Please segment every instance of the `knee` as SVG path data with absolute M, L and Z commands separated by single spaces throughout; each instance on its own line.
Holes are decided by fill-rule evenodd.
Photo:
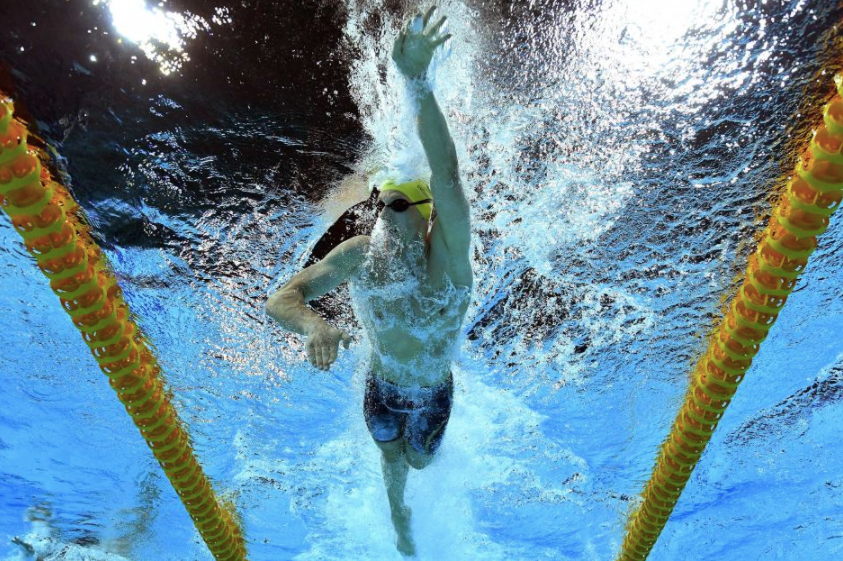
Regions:
M 382 442 L 376 441 L 377 446 L 379 447 L 385 460 L 391 463 L 400 460 L 404 454 L 403 439 L 399 438 L 388 442 Z
M 416 450 L 409 444 L 406 448 L 406 453 L 407 463 L 416 470 L 420 470 L 430 465 L 435 457 L 433 453 L 430 454 L 422 453 Z

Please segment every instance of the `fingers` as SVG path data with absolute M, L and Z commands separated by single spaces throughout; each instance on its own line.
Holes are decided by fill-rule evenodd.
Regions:
M 433 14 L 436 9 L 436 6 L 431 6 L 425 14 L 423 20 L 423 26 L 425 26 L 426 27 L 430 20 Z
M 433 37 L 445 23 L 447 20 L 447 16 L 443 16 L 427 31 L 426 36 Z
M 320 370 L 324 370 L 323 347 L 321 344 L 318 344 L 315 349 L 315 359 L 314 366 Z
M 315 366 L 320 370 L 327 370 L 331 363 L 327 358 L 331 356 L 331 352 L 328 348 L 328 345 L 323 344 L 316 350 L 317 362 L 319 363 Z
M 338 341 L 332 344 L 328 342 L 321 347 L 321 355 L 322 359 L 320 369 L 327 371 L 336 359 L 338 355 Z
M 434 41 L 433 42 L 433 48 L 437 47 L 445 42 L 453 36 L 451 34 L 447 34 Z
M 317 347 L 312 340 L 308 340 L 306 347 L 306 351 L 308 360 L 313 366 L 318 367 L 317 357 L 316 352 Z
M 325 348 L 326 350 L 326 346 L 321 340 L 308 340 L 306 347 L 307 354 L 309 362 L 315 367 L 321 370 L 327 369 Z
M 318 337 L 315 339 L 309 339 L 306 345 L 306 350 L 309 362 L 315 367 L 321 370 L 327 371 L 336 360 L 338 356 L 338 352 L 339 342 L 343 343 L 344 348 L 348 349 L 353 339 L 346 331 L 338 331 L 339 338 L 335 338 L 333 335 L 329 337 Z
M 328 370 L 332 363 L 336 360 L 338 352 L 338 345 L 327 343 L 320 343 L 313 346 L 311 352 L 309 349 L 309 358 L 314 367 L 324 371 Z

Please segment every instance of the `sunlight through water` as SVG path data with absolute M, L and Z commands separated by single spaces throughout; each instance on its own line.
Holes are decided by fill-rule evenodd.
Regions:
M 185 49 L 188 41 L 196 39 L 200 32 L 207 32 L 211 30 L 211 24 L 205 19 L 187 12 L 183 13 L 162 10 L 166 0 L 159 3 L 157 7 L 150 8 L 145 0 L 93 0 L 94 5 L 106 5 L 112 17 L 112 22 L 119 34 L 139 47 L 146 56 L 158 65 L 162 73 L 169 74 L 180 69 L 190 58 Z M 217 24 L 230 23 L 227 8 L 217 8 L 211 23 Z

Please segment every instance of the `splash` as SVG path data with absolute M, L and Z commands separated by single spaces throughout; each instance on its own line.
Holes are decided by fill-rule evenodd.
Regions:
M 50 525 L 47 521 L 36 519 L 31 521 L 31 530 L 23 537 L 16 536 L 10 541 L 18 547 L 17 553 L 6 557 L 3 561 L 128 561 L 127 557 L 111 553 L 94 546 L 85 546 L 63 541 L 58 530 Z
M 592 485 L 588 463 L 549 438 L 535 435 L 535 428 L 545 420 L 511 394 L 483 384 L 474 370 L 479 364 L 455 371 L 456 378 L 454 407 L 443 444 L 434 463 L 423 471 L 410 471 L 405 498 L 413 510 L 413 526 L 418 559 L 493 560 L 522 559 L 528 550 L 556 558 L 552 547 L 529 546 L 518 539 L 500 539 L 496 510 L 501 507 L 517 514 L 519 528 L 544 525 L 543 515 L 579 511 L 584 504 L 580 494 Z M 353 378 L 356 398 L 342 414 L 344 428 L 337 436 L 318 447 L 311 457 L 294 466 L 284 464 L 284 472 L 297 474 L 301 487 L 316 490 L 293 500 L 289 510 L 310 521 L 312 530 L 307 539 L 308 549 L 295 557 L 297 561 L 353 559 L 399 560 L 377 450 L 362 419 L 362 381 L 366 371 L 359 369 Z M 272 475 L 271 467 L 253 464 L 249 475 L 253 482 Z M 548 473 L 528 450 L 538 449 L 543 462 L 553 462 L 554 470 Z M 489 498 L 488 489 L 498 489 L 497 499 Z M 598 555 L 586 555 L 585 559 L 597 561 Z
M 617 126 L 629 113 L 607 86 L 598 86 L 579 70 L 601 57 L 597 49 L 570 57 L 560 48 L 532 51 L 520 65 L 532 69 L 529 79 L 513 74 L 503 55 L 508 46 L 481 13 L 460 2 L 443 2 L 438 11 L 448 16 L 452 39 L 433 61 L 430 71 L 434 92 L 445 114 L 458 151 L 464 186 L 472 205 L 474 230 L 497 241 L 482 248 L 485 255 L 506 251 L 505 247 L 514 247 L 544 273 L 556 266 L 547 248 L 569 247 L 596 237 L 609 228 L 634 192 L 627 174 L 637 166 L 645 147 L 623 142 L 629 133 Z M 415 126 L 413 98 L 390 58 L 391 44 L 404 16 L 393 16 L 383 2 L 366 2 L 350 12 L 345 30 L 348 41 L 360 55 L 353 65 L 350 88 L 360 110 L 362 126 L 372 139 L 368 158 L 390 174 L 408 178 L 430 175 Z M 381 24 L 374 32 L 370 31 L 375 13 Z M 595 87 L 589 96 L 582 95 L 588 87 Z M 586 129 L 582 122 L 594 123 Z
M 620 287 L 582 281 L 582 268 L 570 272 L 571 256 L 576 256 L 590 271 L 599 267 L 584 250 L 600 244 L 639 190 L 631 179 L 640 171 L 649 148 L 643 139 L 658 133 L 658 123 L 641 118 L 642 98 L 619 91 L 618 84 L 628 83 L 637 90 L 654 79 L 639 66 L 630 69 L 607 57 L 605 36 L 624 32 L 617 25 L 629 8 L 614 8 L 595 21 L 581 23 L 557 5 L 543 5 L 546 22 L 518 21 L 452 1 L 441 3 L 438 12 L 447 16 L 452 39 L 433 61 L 430 72 L 434 92 L 446 118 L 457 148 L 464 188 L 471 205 L 474 250 L 475 296 L 467 316 L 476 337 L 491 350 L 503 346 L 523 359 L 512 367 L 525 384 L 546 384 L 556 388 L 581 380 L 590 363 L 573 359 L 580 344 L 561 327 L 566 317 L 576 315 L 576 329 L 595 351 L 628 341 L 652 323 L 649 303 Z M 413 6 L 403 14 L 393 14 L 385 2 L 366 1 L 349 11 L 345 32 L 348 42 L 359 55 L 352 65 L 350 87 L 360 111 L 361 124 L 371 139 L 365 166 L 408 178 L 430 174 L 415 126 L 413 97 L 391 60 L 391 43 Z M 502 309 L 498 304 L 512 279 L 527 274 L 535 278 L 534 290 Z M 557 314 L 546 319 L 556 324 L 541 341 L 531 336 L 528 324 L 536 308 Z M 589 302 L 614 301 L 611 309 Z M 503 340 L 498 335 L 511 327 L 515 331 Z M 643 19 L 638 27 L 652 25 Z
M 455 352 L 460 346 L 459 325 L 470 291 L 470 287 L 457 287 L 446 277 L 442 290 L 427 290 L 424 244 L 420 238 L 404 244 L 396 243 L 400 232 L 386 220 L 379 219 L 372 233 L 366 258 L 360 270 L 351 280 L 349 287 L 355 313 L 371 338 L 372 358 L 378 368 L 387 368 L 396 377 L 424 385 L 432 385 L 441 382 L 442 373 L 448 371 Z

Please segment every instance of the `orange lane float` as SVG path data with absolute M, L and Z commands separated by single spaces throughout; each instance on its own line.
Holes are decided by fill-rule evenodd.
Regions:
M 838 94 L 825 106 L 823 123 L 816 132 L 788 184 L 785 193 L 774 210 L 755 253 L 750 256 L 743 283 L 720 325 L 712 334 L 707 351 L 697 365 L 684 403 L 658 456 L 656 465 L 643 493 L 643 502 L 630 517 L 619 557 L 620 561 L 642 561 L 646 559 L 659 536 L 710 438 L 787 299 L 817 246 L 817 237 L 827 229 L 831 215 L 840 207 L 843 185 L 843 80 L 839 74 L 835 78 Z
M 55 293 L 105 375 L 169 479 L 207 545 L 217 561 L 239 561 L 247 559 L 242 532 L 232 511 L 221 505 L 193 452 L 188 434 L 179 419 L 160 374 L 161 370 L 147 343 L 133 321 L 116 280 L 99 248 L 90 236 L 88 227 L 79 214 L 79 208 L 65 187 L 54 178 L 42 161 L 47 156 L 28 143 L 28 126 L 22 121 L 14 118 L 14 104 L 0 91 L 0 200 L 2 207 Z

